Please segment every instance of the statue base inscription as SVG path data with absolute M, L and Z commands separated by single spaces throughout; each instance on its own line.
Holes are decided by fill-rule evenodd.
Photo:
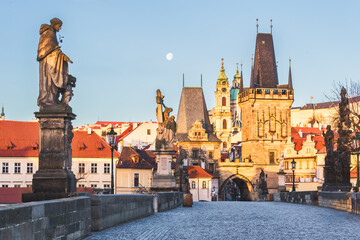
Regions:
M 171 150 L 167 151 L 163 150 L 164 151 L 155 151 L 154 153 L 156 154 L 157 170 L 156 174 L 154 175 L 153 182 L 151 190 L 154 191 L 173 191 L 177 190 L 176 185 L 176 180 L 172 173 L 171 169 L 172 159 L 176 152 Z
M 33 193 L 22 194 L 23 202 L 47 200 L 59 198 L 68 197 L 76 191 L 76 181 L 75 176 L 71 170 L 72 160 L 72 155 L 71 144 L 73 136 L 71 120 L 75 119 L 75 114 L 71 113 L 71 108 L 64 111 L 55 111 L 58 109 L 54 108 L 36 112 L 35 115 L 39 120 L 40 127 L 39 146 L 39 169 L 33 176 Z

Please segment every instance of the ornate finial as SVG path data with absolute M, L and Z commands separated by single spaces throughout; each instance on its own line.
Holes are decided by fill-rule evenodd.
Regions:
M 291 56 L 289 56 L 289 67 L 291 67 Z
M 252 59 L 251 57 L 252 66 L 254 62 L 254 54 L 252 54 Z
M 242 59 L 241 62 L 241 70 L 242 72 L 243 61 Z
M 1 115 L 1 117 L 5 116 L 4 110 L 4 106 L 2 106 L 2 109 L 0 117 Z
M 272 23 L 272 19 L 270 19 L 271 26 L 270 24 L 271 32 L 272 35 L 272 30 L 273 26 Z
M 183 89 L 184 87 L 184 72 L 183 74 Z
M 237 73 L 238 75 L 239 71 L 238 67 L 239 63 L 236 63 L 237 67 L 236 73 Z
M 223 62 L 224 58 L 221 58 L 222 64 L 223 66 Z
M 259 27 L 258 23 L 258 19 L 256 19 L 257 25 L 256 23 L 257 30 L 257 34 L 258 32 L 258 25 Z

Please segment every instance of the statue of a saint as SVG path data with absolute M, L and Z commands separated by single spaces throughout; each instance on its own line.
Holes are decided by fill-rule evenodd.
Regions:
M 37 102 L 38 106 L 41 108 L 45 106 L 55 105 L 61 103 L 67 105 L 73 96 L 72 87 L 75 87 L 75 78 L 68 74 L 68 62 L 73 63 L 60 49 L 57 39 L 56 34 L 62 28 L 62 21 L 57 18 L 50 19 L 50 25 L 46 24 L 42 24 L 40 30 L 40 37 L 37 55 L 37 61 L 39 61 L 39 96 Z M 59 99 L 61 93 L 61 101 Z
M 323 131 L 324 141 L 325 139 L 325 144 L 327 152 L 327 156 L 328 154 L 329 156 L 333 155 L 334 141 L 334 134 L 332 130 L 331 131 L 331 126 L 329 125 L 327 125 L 327 130 L 325 134 Z
M 281 152 L 281 155 L 279 163 L 279 172 L 283 172 L 284 170 L 284 152 Z
M 170 113 L 174 110 L 171 108 L 166 107 L 163 101 L 164 96 L 162 95 L 160 90 L 159 89 L 157 90 L 156 103 L 157 103 L 156 114 L 158 122 L 157 134 L 156 139 L 155 146 L 156 150 L 160 150 L 161 149 L 165 150 L 169 150 L 174 148 L 174 141 L 176 129 L 176 126 L 175 117 L 173 116 L 170 117 Z M 163 112 L 163 108 L 164 106 L 164 110 Z

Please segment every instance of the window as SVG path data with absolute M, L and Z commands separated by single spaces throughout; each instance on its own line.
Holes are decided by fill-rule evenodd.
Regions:
M 227 123 L 226 119 L 223 119 L 223 129 L 227 129 Z
M 104 184 L 104 188 L 110 188 L 110 184 Z
M 27 184 L 26 186 L 27 188 L 31 188 L 33 186 L 31 184 Z
M 205 189 L 206 187 L 206 181 L 202 181 L 202 188 Z
M 193 149 L 192 152 L 192 158 L 197 159 L 195 158 L 199 158 L 199 150 L 197 149 Z
M 14 163 L 14 173 L 21 173 L 21 163 Z
M 147 129 L 147 135 L 151 135 L 151 129 Z
M 85 186 L 85 184 L 79 184 L 78 187 L 80 188 L 84 188 Z
M 97 184 L 91 184 L 91 188 L 97 188 Z
M 8 185 L 7 184 L 3 184 L 2 187 L 4 188 L 8 188 Z
M 226 98 L 224 96 L 222 99 L 222 106 L 226 106 Z
M 209 159 L 213 159 L 213 152 L 211 151 L 209 151 Z
M 105 175 L 106 173 L 110 173 L 110 164 L 108 163 L 104 163 L 104 171 Z
M 91 173 L 97 173 L 97 163 L 91 163 Z
M 275 152 L 274 151 L 270 151 L 269 154 L 269 158 L 270 164 L 276 163 L 275 162 Z
M 209 166 L 209 170 L 210 172 L 214 172 L 214 163 L 209 163 L 208 168 Z
M 285 161 L 285 170 L 288 170 L 289 168 L 289 162 L 287 161 Z
M 15 183 L 14 188 L 20 188 L 22 186 L 20 184 L 16 184 Z
M 191 185 L 192 189 L 195 189 L 196 187 L 195 181 L 192 181 Z
M 134 176 L 134 187 L 139 187 L 139 173 L 135 173 Z
M 29 174 L 33 173 L 33 163 L 27 163 L 27 173 L 31 173 Z
M 79 163 L 79 171 L 78 169 L 79 173 L 85 173 L 85 163 Z
M 3 162 L 2 165 L 2 173 L 9 173 L 9 163 L 5 162 Z

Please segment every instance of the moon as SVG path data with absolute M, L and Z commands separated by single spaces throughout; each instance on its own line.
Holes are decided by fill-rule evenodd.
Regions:
M 167 60 L 170 61 L 173 59 L 173 54 L 171 52 L 167 54 L 166 57 Z

